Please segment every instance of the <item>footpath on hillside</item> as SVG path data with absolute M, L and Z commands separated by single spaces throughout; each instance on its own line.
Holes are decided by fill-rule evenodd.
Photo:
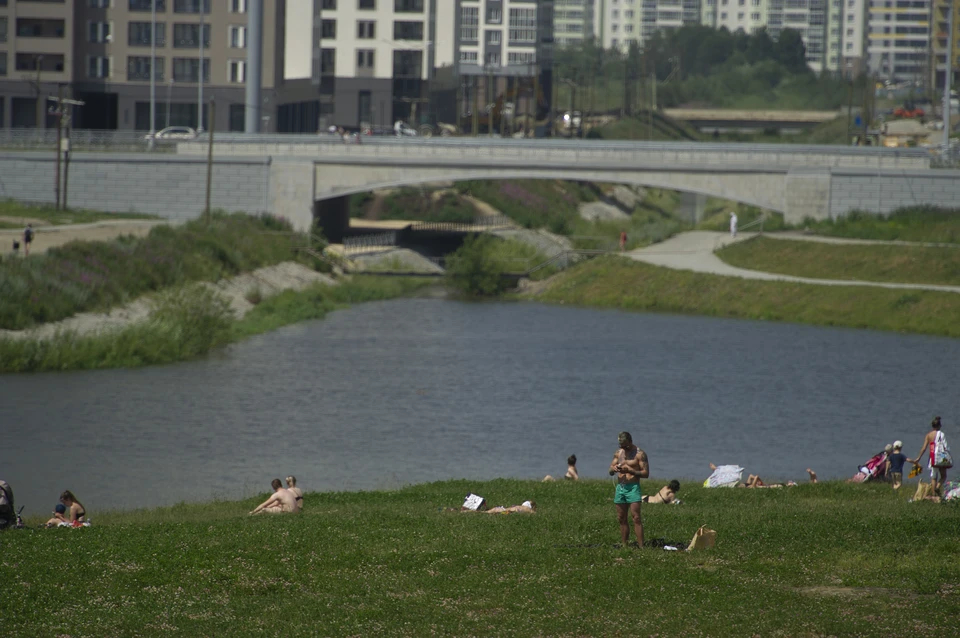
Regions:
M 35 236 L 31 246 L 31 254 L 38 254 L 76 240 L 85 241 L 109 241 L 121 236 L 145 237 L 154 226 L 170 224 L 169 220 L 107 220 L 84 224 L 56 225 L 34 225 Z M 0 229 L 0 250 L 4 253 L 12 249 L 13 241 L 22 241 L 23 229 Z M 21 256 L 23 248 L 21 245 Z
M 924 290 L 960 293 L 960 286 L 925 284 L 878 282 L 854 280 L 815 279 L 746 269 L 731 266 L 720 259 L 714 252 L 728 245 L 745 241 L 757 236 L 757 233 L 741 233 L 735 239 L 725 232 L 707 231 L 692 231 L 679 234 L 663 242 L 624 253 L 624 257 L 661 267 L 748 279 L 791 282 L 817 285 L 840 286 L 865 286 L 892 289 Z M 874 240 L 857 240 L 794 234 L 779 237 L 774 233 L 764 233 L 765 237 L 792 239 L 802 238 L 808 241 L 821 241 L 838 244 L 868 243 L 882 245 L 900 245 L 939 246 L 939 244 L 928 244 L 905 242 L 890 242 Z

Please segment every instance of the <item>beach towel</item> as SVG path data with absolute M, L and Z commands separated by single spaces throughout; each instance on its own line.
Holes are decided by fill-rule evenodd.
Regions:
M 484 507 L 486 503 L 484 497 L 471 493 L 466 496 L 464 503 L 461 508 L 476 511 Z
M 946 482 L 942 487 L 943 499 L 946 500 L 960 500 L 960 481 L 956 480 Z
M 736 465 L 724 465 L 716 468 L 712 474 L 704 481 L 704 487 L 734 487 L 740 482 L 744 468 Z

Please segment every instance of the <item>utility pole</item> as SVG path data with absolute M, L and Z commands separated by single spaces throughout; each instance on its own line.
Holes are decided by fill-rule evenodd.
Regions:
M 209 109 L 209 122 L 210 126 L 209 130 L 208 143 L 207 173 L 206 180 L 206 189 L 205 208 L 204 215 L 208 224 L 211 218 L 211 194 L 214 138 L 215 128 L 215 99 L 211 98 Z
M 953 21 L 954 17 L 951 5 L 947 3 L 947 22 L 948 28 L 946 58 L 945 78 L 943 100 L 943 121 L 944 127 L 943 156 L 946 156 L 949 150 L 950 135 L 951 129 L 951 93 L 953 69 L 953 34 L 954 28 Z
M 84 101 L 63 98 L 63 84 L 59 84 L 57 97 L 48 97 L 46 101 L 55 102 L 56 106 L 50 108 L 49 113 L 56 116 L 56 140 L 55 203 L 55 209 L 66 208 L 67 192 L 67 176 L 69 157 L 69 129 L 70 117 L 67 110 L 68 106 L 84 106 Z M 64 169 L 63 204 L 61 208 L 61 153 L 65 154 L 66 165 Z M 63 131 L 65 127 L 68 132 L 66 140 L 63 137 Z
M 151 1 L 151 59 L 149 71 L 150 77 L 150 83 L 149 88 L 150 94 L 149 131 L 148 146 L 149 150 L 153 150 L 155 142 L 155 137 L 156 97 L 155 93 L 156 63 L 156 31 L 157 27 L 156 16 L 156 0 Z
M 200 26 L 199 39 L 199 58 L 198 81 L 198 100 L 197 104 L 198 114 L 198 125 L 196 130 L 199 133 L 203 131 L 203 95 L 204 75 L 203 71 L 204 63 L 204 18 L 205 4 L 206 0 L 197 0 L 200 17 L 199 22 Z

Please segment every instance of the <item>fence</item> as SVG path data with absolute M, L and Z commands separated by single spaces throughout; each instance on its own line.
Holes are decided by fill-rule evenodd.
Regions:
M 69 136 L 71 151 L 98 151 L 148 152 L 150 144 L 144 134 L 132 131 L 100 130 L 71 130 Z M 56 146 L 57 133 L 56 129 L 21 129 L 0 129 L 0 149 L 9 150 L 35 150 L 50 149 L 52 153 Z M 176 152 L 176 144 L 172 141 L 157 140 L 154 147 L 154 152 L 163 152 L 172 153 Z M 62 136 L 66 138 L 66 130 Z

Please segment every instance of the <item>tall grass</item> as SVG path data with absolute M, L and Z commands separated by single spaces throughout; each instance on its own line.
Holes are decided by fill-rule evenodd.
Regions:
M 152 291 L 193 281 L 208 281 L 295 258 L 290 236 L 263 231 L 290 231 L 289 226 L 268 216 L 258 217 L 238 214 L 214 216 L 211 221 L 198 220 L 179 227 L 159 226 L 142 239 L 123 237 L 107 242 L 73 242 L 31 258 L 0 261 L 0 329 L 24 329 L 40 323 L 53 322 L 80 312 L 111 307 Z
M 817 234 L 840 237 L 880 240 L 894 240 L 937 243 L 951 243 L 960 244 L 960 208 L 947 208 L 931 206 L 913 206 L 899 209 L 887 215 L 878 215 L 861 211 L 853 211 L 836 219 L 816 220 L 808 219 L 802 224 L 806 229 Z

